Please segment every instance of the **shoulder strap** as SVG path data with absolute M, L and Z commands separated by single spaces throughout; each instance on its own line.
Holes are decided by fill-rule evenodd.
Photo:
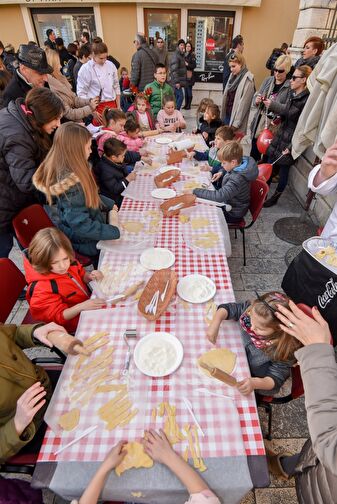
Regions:
M 37 281 L 33 281 L 30 286 L 29 289 L 28 294 L 29 292 L 30 299 L 33 295 L 33 294 L 35 287 L 37 283 Z
M 55 279 L 50 280 L 50 281 L 52 292 L 52 293 L 57 294 L 58 294 L 59 290 L 58 289 L 57 283 Z M 32 298 L 37 282 L 38 284 L 38 279 L 37 281 L 33 281 L 30 286 L 29 289 L 28 293 L 30 298 Z
M 57 283 L 55 279 L 51 279 L 53 280 L 50 280 L 50 284 L 51 284 L 52 291 L 54 294 L 58 294 L 58 288 Z

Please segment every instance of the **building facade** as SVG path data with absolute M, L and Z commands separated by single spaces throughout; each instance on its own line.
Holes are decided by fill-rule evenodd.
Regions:
M 299 9 L 299 0 L 213 0 L 209 3 L 202 0 L 197 0 L 184 4 L 179 0 L 126 1 L 121 2 L 92 0 L 88 2 L 77 0 L 70 2 L 62 0 L 0 0 L 0 38 L 4 44 L 11 43 L 17 48 L 19 44 L 35 39 L 42 47 L 45 39 L 45 33 L 48 28 L 53 28 L 58 36 L 62 37 L 66 44 L 80 37 L 82 30 L 88 31 L 91 36 L 100 35 L 108 45 L 110 53 L 129 69 L 134 50 L 133 43 L 135 32 L 143 32 L 151 42 L 159 35 L 163 37 L 170 52 L 174 51 L 176 43 L 179 38 L 190 40 L 195 48 L 197 59 L 195 94 L 197 99 L 207 95 L 220 102 L 222 87 L 222 68 L 224 57 L 228 50 L 233 37 L 241 32 L 245 41 L 245 55 L 249 69 L 253 72 L 258 86 L 268 73 L 265 67 L 265 63 L 272 49 L 280 46 L 282 42 L 291 42 L 297 24 Z

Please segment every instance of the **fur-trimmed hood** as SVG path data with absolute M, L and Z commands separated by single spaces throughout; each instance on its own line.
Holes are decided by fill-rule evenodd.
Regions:
M 65 175 L 65 177 L 49 187 L 49 193 L 53 196 L 58 197 L 66 192 L 71 188 L 75 186 L 81 182 L 75 173 L 70 173 Z M 36 177 L 34 174 L 33 181 L 36 188 L 42 193 L 47 194 L 47 190 L 45 185 L 36 182 Z

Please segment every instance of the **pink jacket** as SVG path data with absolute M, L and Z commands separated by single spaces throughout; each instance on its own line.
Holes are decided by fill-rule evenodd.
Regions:
M 112 137 L 117 138 L 117 134 L 111 130 L 107 128 L 102 128 L 101 132 L 102 132 L 97 138 L 98 152 L 100 156 L 102 156 L 104 152 L 104 144 L 106 140 Z
M 139 138 L 133 138 L 129 137 L 125 131 L 122 131 L 117 137 L 120 141 L 124 142 L 127 147 L 127 150 L 131 151 L 138 152 L 141 147 L 142 147 L 144 143 L 144 139 L 137 137 Z

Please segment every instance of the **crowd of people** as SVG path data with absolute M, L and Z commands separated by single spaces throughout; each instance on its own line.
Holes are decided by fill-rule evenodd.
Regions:
M 86 271 L 76 258 L 76 253 L 85 255 L 96 268 L 98 263 L 97 243 L 101 240 L 117 240 L 121 234 L 118 215 L 125 189 L 137 176 L 133 168 L 137 161 L 151 162 L 145 141 L 147 137 L 167 132 L 180 132 L 187 128 L 182 109 L 189 110 L 192 106 L 196 59 L 191 41 L 178 40 L 175 52 L 170 56 L 160 36 L 151 48 L 142 34 L 136 34 L 130 73 L 111 55 L 107 46 L 98 36 L 93 41 L 87 32 L 65 48 L 63 40 L 48 28 L 43 49 L 34 42 L 20 45 L 17 53 L 0 43 L 0 257 L 8 257 L 15 237 L 11 220 L 22 210 L 35 202 L 54 207 L 56 227 L 39 230 L 23 254 L 28 300 L 33 317 L 47 325 L 21 326 L 5 325 L 0 327 L 2 352 L 0 367 L 10 371 L 0 377 L 2 393 L 0 427 L 0 463 L 30 443 L 41 426 L 45 409 L 52 392 L 48 376 L 24 355 L 23 348 L 41 344 L 51 346 L 49 337 L 52 332 L 75 333 L 81 311 L 98 309 L 106 305 L 103 299 L 91 299 L 87 284 L 103 275 L 98 270 Z M 256 91 L 253 74 L 246 68 L 243 37 L 237 35 L 224 61 L 223 91 L 221 108 L 207 97 L 198 103 L 195 133 L 202 134 L 208 148 L 204 153 L 194 150 L 186 155 L 206 163 L 203 169 L 211 172 L 213 189 L 193 189 L 195 196 L 226 204 L 223 210 L 227 223 L 240 222 L 249 210 L 251 182 L 258 177 L 258 162 L 273 163 L 273 176 L 279 178 L 275 193 L 263 204 L 267 208 L 276 204 L 287 185 L 289 171 L 294 162 L 291 152 L 293 134 L 309 95 L 307 81 L 325 47 L 320 37 L 311 37 L 305 42 L 302 57 L 293 64 L 286 44 L 274 49 L 266 64 L 271 73 Z M 276 394 L 291 373 L 291 367 L 297 363 L 301 367 L 311 439 L 295 457 L 270 455 L 270 469 L 286 477 L 296 475 L 299 501 L 305 503 L 333 502 L 337 483 L 336 459 L 337 437 L 335 413 L 337 371 L 329 327 L 315 307 L 311 318 L 300 311 L 286 294 L 271 291 L 248 302 L 220 304 L 205 336 L 214 343 L 221 324 L 230 319 L 238 321 L 252 376 L 238 383 L 238 390 L 245 396 L 255 390 L 268 396 Z M 173 451 L 164 433 L 151 431 L 144 436 L 144 449 L 153 459 L 168 466 L 181 480 L 191 495 L 189 503 L 215 503 L 220 502 L 200 476 Z M 311 188 L 323 194 L 336 189 L 337 147 L 333 145 L 311 177 Z M 83 504 L 96 502 L 107 475 L 125 456 L 121 441 L 108 455 L 79 502 Z M 259 149 L 259 137 L 267 128 L 274 137 L 263 156 Z M 24 370 L 25 380 L 17 384 L 15 379 L 18 369 Z M 336 229 L 335 213 L 326 228 Z

